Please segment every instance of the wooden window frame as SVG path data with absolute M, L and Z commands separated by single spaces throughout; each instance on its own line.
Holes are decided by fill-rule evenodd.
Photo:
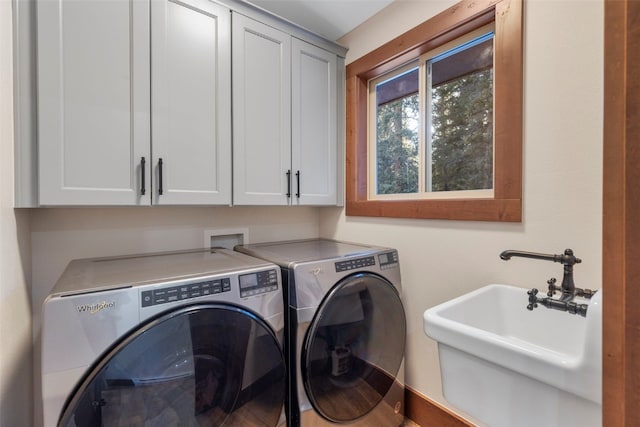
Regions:
M 523 43 L 522 24 L 522 0 L 464 0 L 348 65 L 346 71 L 346 216 L 356 216 L 515 222 L 521 222 L 522 218 Z M 418 57 L 422 54 L 491 22 L 495 22 L 494 57 L 494 197 L 483 199 L 429 199 L 369 200 L 367 190 L 367 121 L 368 81 Z

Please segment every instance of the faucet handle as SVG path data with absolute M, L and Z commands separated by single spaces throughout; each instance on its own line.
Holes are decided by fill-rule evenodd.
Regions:
M 560 262 L 565 265 L 573 266 L 575 264 L 580 263 L 583 261 L 579 258 L 575 257 L 574 253 L 572 249 L 565 249 L 564 254 L 560 256 Z
M 548 287 L 548 289 L 547 296 L 551 297 L 556 294 L 554 293 L 557 291 L 561 290 L 561 287 L 556 286 L 557 279 L 552 277 L 547 281 Z
M 536 295 L 537 295 L 539 291 L 535 288 L 534 288 L 530 290 L 526 293 L 529 295 L 529 303 L 526 308 L 530 311 L 534 310 L 533 309 L 538 307 L 538 303 L 537 305 L 538 299 Z
M 583 297 L 587 299 L 590 299 L 597 291 L 597 290 L 583 289 L 579 288 L 575 288 L 576 294 L 576 296 Z

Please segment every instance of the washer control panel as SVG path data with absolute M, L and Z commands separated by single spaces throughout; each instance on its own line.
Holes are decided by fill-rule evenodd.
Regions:
M 361 268 L 376 265 L 374 256 L 368 256 L 366 257 L 350 259 L 349 260 L 336 262 L 335 265 L 336 272 L 342 272 Z
M 263 294 L 269 292 L 278 290 L 278 277 L 276 269 L 268 270 L 253 273 L 239 275 L 240 296 L 244 298 Z
M 231 291 L 231 282 L 229 277 L 219 279 L 162 288 L 144 291 L 141 292 L 141 306 L 144 307 L 185 300 L 198 297 Z

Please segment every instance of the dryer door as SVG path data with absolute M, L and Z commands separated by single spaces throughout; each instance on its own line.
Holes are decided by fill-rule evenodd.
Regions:
M 202 304 L 179 309 L 150 320 L 115 344 L 88 372 L 67 401 L 58 425 L 66 427 L 155 425 L 161 426 L 277 426 L 281 417 L 285 393 L 285 372 L 284 359 L 278 339 L 267 324 L 252 313 L 230 305 Z
M 322 302 L 306 334 L 301 357 L 302 379 L 309 399 L 317 412 L 330 421 L 340 423 L 353 421 L 365 415 L 376 407 L 385 396 L 393 384 L 403 360 L 406 335 L 406 321 L 403 306 L 397 291 L 391 283 L 382 277 L 372 273 L 358 273 L 347 277 L 336 284 Z

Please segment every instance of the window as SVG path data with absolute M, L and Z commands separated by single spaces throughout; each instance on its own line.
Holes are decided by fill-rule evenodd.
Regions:
M 369 157 L 369 182 L 373 183 L 369 189 L 369 198 L 381 198 L 387 195 L 418 193 L 422 187 L 421 182 L 421 145 L 420 125 L 421 119 L 420 110 L 419 83 L 420 77 L 418 64 L 413 63 L 401 69 L 372 80 L 369 84 Z
M 521 221 L 522 87 L 522 0 L 502 0 L 484 8 L 476 2 L 462 2 L 349 65 L 347 71 L 347 215 L 497 221 Z
M 369 198 L 382 200 L 411 193 L 413 198 L 446 197 L 493 197 L 493 26 L 489 25 L 423 55 L 418 62 L 413 62 L 369 81 L 368 137 L 369 153 Z

